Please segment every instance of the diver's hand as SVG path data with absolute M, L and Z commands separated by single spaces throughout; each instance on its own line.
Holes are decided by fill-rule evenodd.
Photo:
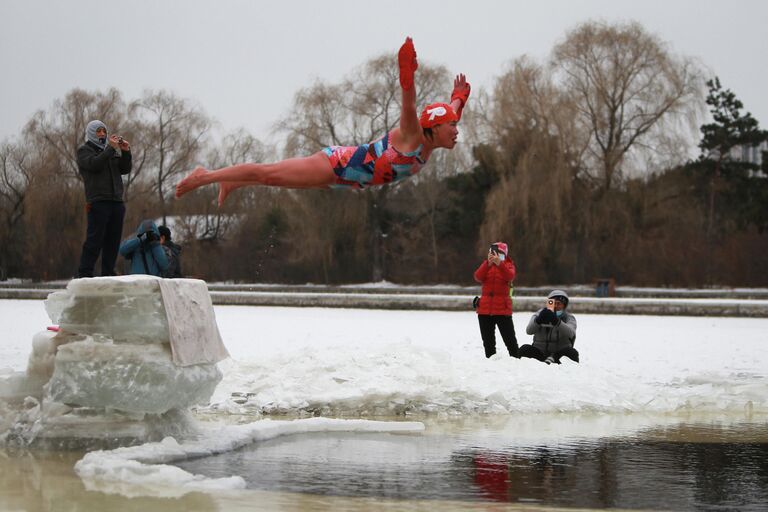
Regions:
M 411 38 L 407 37 L 405 42 L 401 47 L 398 53 L 398 61 L 400 73 L 400 81 L 401 87 L 405 90 L 409 90 L 413 87 L 414 79 L 414 74 L 418 66 L 416 52 Z

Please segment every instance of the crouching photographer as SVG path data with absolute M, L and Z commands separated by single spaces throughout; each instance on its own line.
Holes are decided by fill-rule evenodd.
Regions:
M 522 345 L 519 350 L 520 356 L 537 359 L 548 364 L 560 364 L 561 357 L 567 357 L 579 363 L 579 353 L 574 347 L 575 343 L 577 324 L 575 316 L 567 310 L 569 298 L 566 292 L 562 290 L 554 290 L 548 295 L 545 307 L 537 311 L 531 318 L 526 329 L 526 333 L 533 336 L 533 343 Z
M 161 277 L 163 273 L 168 267 L 169 263 L 160 241 L 160 233 L 154 221 L 150 220 L 145 220 L 140 223 L 135 235 L 123 241 L 120 246 L 119 251 L 122 256 L 130 261 L 130 274 L 146 274 Z

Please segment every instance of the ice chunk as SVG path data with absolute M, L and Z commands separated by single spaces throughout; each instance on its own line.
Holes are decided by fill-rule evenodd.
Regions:
M 60 326 L 58 332 L 45 331 L 34 336 L 27 371 L 4 376 L 0 381 L 0 397 L 9 403 L 4 430 L 28 444 L 39 438 L 66 438 L 71 434 L 87 437 L 102 431 L 105 438 L 146 437 L 148 422 L 156 422 L 194 405 L 207 403 L 223 376 L 215 363 L 228 356 L 217 327 L 212 305 L 205 282 L 191 279 L 165 280 L 151 276 L 123 276 L 71 280 L 65 291 L 52 293 L 44 304 L 52 321 Z M 36 407 L 19 407 L 26 397 L 33 397 Z
M 33 338 L 32 347 L 26 372 L 15 372 L 0 379 L 0 399 L 14 402 L 22 400 L 26 397 L 31 396 L 41 399 L 43 392 L 43 387 L 49 380 L 53 373 L 57 343 L 54 332 L 48 331 L 38 332 Z
M 19 401 L 28 396 L 40 396 L 42 392 L 42 385 L 45 383 L 37 383 L 30 379 L 25 372 L 15 372 L 0 377 L 0 400 L 9 401 Z
M 53 373 L 57 346 L 67 337 L 62 336 L 56 339 L 56 333 L 51 331 L 42 331 L 34 335 L 32 352 L 29 357 L 27 369 L 27 374 L 30 379 L 45 384 L 50 378 Z
M 139 413 L 161 414 L 173 409 L 207 403 L 223 376 L 214 363 L 181 367 L 173 364 L 169 345 L 146 345 L 137 350 L 136 345 L 97 342 L 90 338 L 84 341 L 73 342 L 60 346 L 55 361 L 55 371 L 47 386 L 47 396 L 54 401 L 82 407 L 99 407 Z
M 152 276 L 124 276 L 71 280 L 65 291 L 51 294 L 46 302 L 46 309 L 51 319 L 66 333 L 88 335 L 98 340 L 135 344 L 166 344 L 170 342 L 174 363 L 183 366 L 204 363 L 215 363 L 228 357 L 216 324 L 212 305 L 206 284 L 202 280 L 186 279 L 165 280 Z
M 46 309 L 52 321 L 58 324 L 64 332 L 108 338 L 114 342 L 138 344 L 147 343 L 169 343 L 169 330 L 158 278 L 151 276 L 122 276 L 71 280 L 65 291 L 52 293 L 46 301 Z M 195 280 L 199 285 L 207 289 L 204 282 Z
M 60 332 L 49 341 L 40 340 L 34 367 L 36 373 L 51 377 L 46 387 L 46 399 L 79 407 L 102 408 L 138 413 L 161 414 L 170 410 L 207 402 L 222 376 L 215 363 L 228 355 L 221 341 L 205 282 L 198 280 L 164 280 L 151 276 L 124 276 L 71 280 L 65 291 L 53 293 L 45 303 L 51 319 L 59 324 Z M 183 366 L 173 357 L 172 346 L 175 342 L 179 352 L 190 349 L 184 345 L 190 345 L 197 356 L 192 358 Z M 177 324 L 186 323 L 197 326 L 196 330 L 189 332 Z M 34 373 L 32 363 L 27 374 Z M 183 331 L 185 336 L 174 336 Z M 53 364 L 49 361 L 55 352 Z

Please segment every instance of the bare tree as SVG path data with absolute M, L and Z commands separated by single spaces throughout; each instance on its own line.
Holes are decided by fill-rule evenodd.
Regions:
M 529 268 L 535 267 L 534 259 L 536 254 L 550 254 L 559 252 L 557 245 L 563 240 L 553 233 L 569 217 L 573 184 L 578 168 L 576 164 L 584 150 L 584 142 L 574 124 L 576 112 L 570 100 L 560 93 L 547 70 L 524 57 L 512 62 L 508 70 L 497 79 L 491 97 L 484 99 L 482 112 L 487 132 L 486 144 L 476 152 L 480 166 L 495 170 L 497 181 L 491 188 L 486 198 L 484 218 L 478 238 L 478 253 L 482 253 L 490 242 L 500 239 L 507 240 L 514 256 L 528 261 Z
M 207 157 L 208 168 L 218 168 L 244 162 L 263 162 L 271 153 L 272 149 L 246 130 L 242 128 L 224 135 L 219 145 L 210 150 Z
M 675 57 L 658 38 L 650 34 L 638 23 L 616 24 L 590 22 L 579 26 L 568 34 L 564 41 L 554 48 L 552 63 L 556 74 L 563 79 L 561 84 L 565 93 L 572 97 L 578 108 L 578 120 L 582 130 L 590 136 L 585 157 L 585 171 L 607 191 L 621 180 L 624 166 L 632 150 L 654 150 L 656 146 L 652 136 L 662 133 L 661 127 L 668 127 L 682 120 L 691 120 L 691 115 L 700 104 L 702 96 L 702 82 L 699 71 L 690 59 Z M 695 121 L 689 124 L 692 133 L 695 129 Z
M 0 280 L 8 279 L 9 267 L 19 262 L 19 254 L 21 247 L 19 226 L 25 211 L 25 199 L 29 190 L 34 175 L 30 165 L 31 156 L 27 152 L 25 147 L 11 143 L 3 143 L 0 147 L 0 214 L 2 218 L 0 225 Z
M 11 143 L 5 143 L 0 146 L 0 196 L 4 215 L 5 225 L 10 228 L 22 217 L 24 210 L 24 197 L 31 184 L 34 174 L 30 164 L 31 156 L 24 146 Z
M 461 150 L 462 143 L 451 151 L 435 152 L 430 159 L 430 164 L 422 170 L 413 178 L 401 184 L 391 193 L 390 206 L 394 213 L 394 222 L 390 232 L 398 242 L 390 242 L 388 248 L 390 255 L 397 259 L 399 267 L 408 266 L 421 270 L 416 272 L 424 279 L 424 266 L 431 266 L 431 276 L 440 277 L 441 250 L 440 245 L 441 232 L 439 224 L 441 212 L 451 200 L 446 185 L 446 179 L 465 171 L 468 165 L 466 151 Z M 428 254 L 429 260 L 425 259 Z
M 172 197 L 176 177 L 192 168 L 198 159 L 206 141 L 205 137 L 211 126 L 211 120 L 197 107 L 169 91 L 145 91 L 143 98 L 132 105 L 131 114 L 142 121 L 144 135 L 143 140 L 148 152 L 146 165 L 151 173 L 149 180 L 152 189 L 157 195 L 161 215 L 164 223 L 168 212 L 167 198 Z

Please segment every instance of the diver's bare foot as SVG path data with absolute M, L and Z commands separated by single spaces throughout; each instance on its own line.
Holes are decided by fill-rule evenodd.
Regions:
M 183 195 L 199 187 L 207 184 L 204 178 L 210 171 L 209 171 L 202 167 L 196 167 L 189 175 L 177 184 L 175 194 L 176 198 L 180 198 Z
M 228 196 L 232 191 L 239 187 L 239 185 L 233 182 L 220 182 L 219 185 L 218 202 L 218 206 L 221 207 Z
M 243 187 L 255 184 L 251 182 L 243 181 L 245 182 L 219 182 L 218 206 L 221 207 L 224 202 L 231 192 L 242 187 Z

